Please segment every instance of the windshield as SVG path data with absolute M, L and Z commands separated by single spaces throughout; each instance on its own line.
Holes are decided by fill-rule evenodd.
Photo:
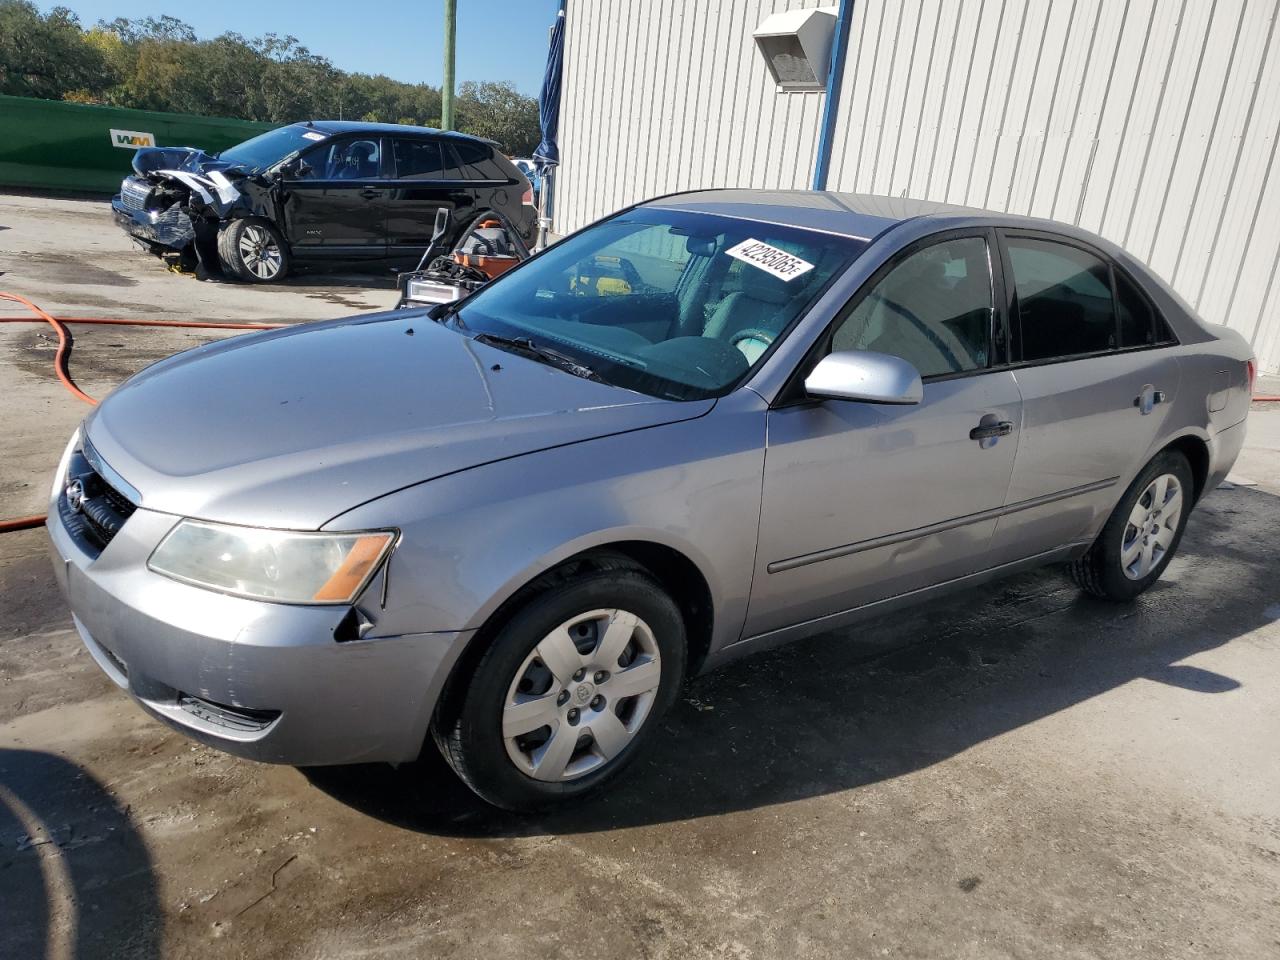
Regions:
M 301 125 L 291 125 L 266 132 L 227 149 L 218 154 L 218 159 L 243 166 L 247 170 L 253 172 L 268 168 L 288 156 L 316 142 L 326 139 L 328 135 Z
M 568 355 L 615 385 L 669 399 L 690 400 L 724 395 L 758 366 L 773 343 L 780 340 L 832 277 L 867 246 L 864 241 L 754 221 L 642 207 L 568 237 L 533 261 L 470 296 L 459 313 L 466 332 L 528 339 Z

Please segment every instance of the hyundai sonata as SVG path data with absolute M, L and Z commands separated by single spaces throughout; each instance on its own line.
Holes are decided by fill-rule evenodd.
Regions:
M 1138 597 L 1170 564 L 1195 503 L 1225 476 L 1242 445 L 1254 366 L 1250 348 L 1236 332 L 1205 324 L 1149 270 L 1117 247 L 1071 226 L 927 203 L 841 194 L 712 191 L 671 196 L 626 209 L 565 239 L 457 304 L 315 323 L 212 343 L 156 364 L 122 385 L 93 412 L 67 446 L 53 486 L 49 525 L 57 571 L 85 645 L 104 671 L 153 715 L 196 739 L 247 758 L 300 765 L 413 760 L 432 738 L 462 779 L 490 803 L 521 810 L 575 798 L 616 776 L 654 731 L 687 675 L 796 637 L 826 633 L 860 619 L 1041 564 L 1063 562 L 1086 592 L 1121 602 Z

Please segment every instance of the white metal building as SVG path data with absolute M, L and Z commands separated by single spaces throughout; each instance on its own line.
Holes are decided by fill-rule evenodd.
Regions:
M 1280 0 L 853 0 L 825 7 L 815 0 L 572 0 L 568 7 L 556 230 L 569 232 L 627 203 L 676 190 L 720 186 L 812 188 L 827 122 L 828 189 L 936 199 L 1075 222 L 1120 243 L 1151 265 L 1210 321 L 1230 324 L 1252 340 L 1264 372 L 1280 371 L 1280 170 L 1274 163 L 1280 132 Z M 817 89 L 788 90 L 775 81 L 764 47 L 752 36 L 776 14 L 815 9 L 835 41 L 835 70 L 816 59 Z

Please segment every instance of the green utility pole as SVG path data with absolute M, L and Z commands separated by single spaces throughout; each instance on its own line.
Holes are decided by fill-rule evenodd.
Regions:
M 456 0 L 444 0 L 444 74 L 442 94 L 442 112 L 441 127 L 446 130 L 453 130 L 455 125 L 454 108 L 456 18 Z

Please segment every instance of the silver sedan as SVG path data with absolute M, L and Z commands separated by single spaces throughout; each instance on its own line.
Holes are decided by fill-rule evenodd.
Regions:
M 49 526 L 57 573 L 86 646 L 105 672 L 155 717 L 204 742 L 248 758 L 299 765 L 412 760 L 433 738 L 458 774 L 488 802 L 526 810 L 575 798 L 611 780 L 651 738 L 686 676 L 794 638 L 824 632 L 1037 565 L 1062 562 L 1085 591 L 1117 602 L 1136 599 L 1170 564 L 1195 503 L 1224 477 L 1242 447 L 1254 365 L 1249 345 L 1231 330 L 1206 325 L 1150 271 L 1114 245 L 1069 226 L 934 204 L 836 194 L 708 191 L 638 204 L 567 238 L 457 305 L 350 318 L 240 337 L 182 353 L 131 378 L 95 410 L 68 444 L 53 486 Z

